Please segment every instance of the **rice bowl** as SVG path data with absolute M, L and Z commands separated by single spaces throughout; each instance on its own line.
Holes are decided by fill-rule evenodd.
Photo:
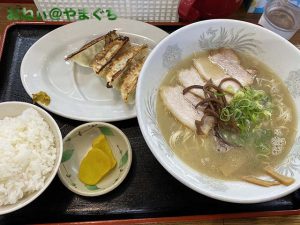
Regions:
M 40 108 L 31 104 L 19 102 L 5 102 L 0 104 L 0 126 L 1 130 L 0 135 L 0 168 L 1 172 L 0 181 L 0 214 L 8 213 L 16 210 L 28 204 L 40 195 L 47 187 L 56 175 L 62 155 L 62 139 L 60 131 L 56 123 L 50 115 Z

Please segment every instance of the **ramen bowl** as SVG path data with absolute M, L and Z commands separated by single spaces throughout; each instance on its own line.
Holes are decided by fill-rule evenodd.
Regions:
M 296 138 L 289 153 L 280 164 L 275 167 L 276 171 L 280 173 L 294 178 L 295 182 L 289 186 L 279 185 L 266 188 L 242 181 L 234 181 L 217 179 L 206 175 L 193 169 L 182 161 L 172 150 L 162 134 L 158 123 L 157 116 L 156 106 L 160 84 L 174 65 L 196 52 L 200 52 L 223 47 L 227 48 L 231 48 L 238 52 L 243 52 L 256 57 L 256 59 L 262 62 L 274 71 L 284 83 L 288 89 L 294 101 L 296 110 L 296 116 L 295 120 L 299 122 L 300 94 L 300 51 L 294 46 L 286 40 L 274 33 L 256 25 L 245 22 L 225 19 L 218 19 L 214 20 L 202 21 L 184 27 L 174 32 L 160 42 L 153 50 L 148 57 L 142 69 L 137 86 L 136 101 L 138 121 L 143 135 L 152 153 L 164 168 L 179 181 L 188 187 L 199 193 L 218 200 L 236 203 L 256 203 L 270 201 L 288 195 L 300 187 L 300 140 L 299 124 L 297 124 Z

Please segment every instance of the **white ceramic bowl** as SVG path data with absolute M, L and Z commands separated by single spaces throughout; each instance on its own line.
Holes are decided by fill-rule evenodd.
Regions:
M 45 184 L 42 189 L 31 194 L 30 194 L 23 198 L 19 200 L 14 204 L 4 206 L 0 206 L 0 215 L 15 211 L 27 205 L 34 200 L 45 191 L 45 190 L 50 184 L 54 178 L 58 170 L 62 156 L 62 151 L 63 147 L 62 140 L 62 136 L 59 128 L 57 124 L 53 118 L 44 110 L 32 104 L 21 102 L 2 102 L 0 105 L 0 119 L 3 119 L 5 117 L 15 117 L 21 114 L 25 109 L 32 108 L 38 111 L 39 113 L 44 119 L 48 124 L 53 134 L 55 139 L 56 149 L 57 149 L 55 162 L 52 171 L 48 175 L 46 179 Z
M 78 126 L 65 136 L 63 140 L 63 148 L 64 146 L 63 156 L 58 173 L 60 179 L 67 188 L 77 194 L 91 197 L 105 194 L 113 190 L 121 184 L 129 172 L 132 160 L 132 153 L 131 146 L 127 137 L 120 129 L 110 124 L 102 122 L 91 122 Z M 93 140 L 101 134 L 104 134 L 111 148 L 117 163 L 116 166 L 95 185 L 86 185 L 79 180 L 78 174 L 81 161 L 90 149 Z
M 300 142 L 299 122 L 298 124 L 295 144 L 283 163 L 276 168 L 284 174 L 293 176 L 297 181 L 288 187 L 282 185 L 266 188 L 239 181 L 225 181 L 211 178 L 192 169 L 180 160 L 173 152 L 162 136 L 156 120 L 156 101 L 159 85 L 169 70 L 175 64 L 193 53 L 221 47 L 227 47 L 232 48 L 238 51 L 243 51 L 255 56 L 276 72 L 287 85 L 296 104 L 298 121 L 299 121 L 300 103 L 300 51 L 285 39 L 259 26 L 245 22 L 225 19 L 218 19 L 198 22 L 184 27 L 174 32 L 159 43 L 149 55 L 144 65 L 139 78 L 136 97 L 137 111 L 137 116 L 142 133 L 149 147 L 156 158 L 166 170 L 181 182 L 192 189 L 200 193 L 213 198 L 225 201 L 239 203 L 255 203 L 269 201 L 286 195 L 296 190 L 300 187 Z

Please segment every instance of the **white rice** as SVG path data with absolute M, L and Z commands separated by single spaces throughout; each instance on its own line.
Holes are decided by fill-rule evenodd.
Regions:
M 29 108 L 17 117 L 7 117 L 1 120 L 0 121 L 0 205 L 14 204 L 20 199 L 33 192 L 40 190 L 44 185 L 47 177 L 53 168 L 56 157 L 56 150 L 54 137 L 48 125 L 45 121 L 35 109 Z

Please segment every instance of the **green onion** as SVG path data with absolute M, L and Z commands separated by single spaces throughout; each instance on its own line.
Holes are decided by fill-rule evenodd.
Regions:
M 213 94 L 217 97 L 221 97 L 226 95 L 224 93 L 220 93 L 216 92 Z
M 226 108 L 223 108 L 220 115 L 220 119 L 223 121 L 228 122 L 230 120 L 231 116 L 230 112 L 229 112 L 228 108 L 224 107 Z
M 239 128 L 241 132 L 251 132 L 253 128 L 260 127 L 261 123 L 265 120 L 270 119 L 272 113 L 272 109 L 271 98 L 262 90 L 256 90 L 252 88 L 243 88 L 235 94 L 230 104 L 221 110 L 220 119 L 225 122 L 234 121 Z

